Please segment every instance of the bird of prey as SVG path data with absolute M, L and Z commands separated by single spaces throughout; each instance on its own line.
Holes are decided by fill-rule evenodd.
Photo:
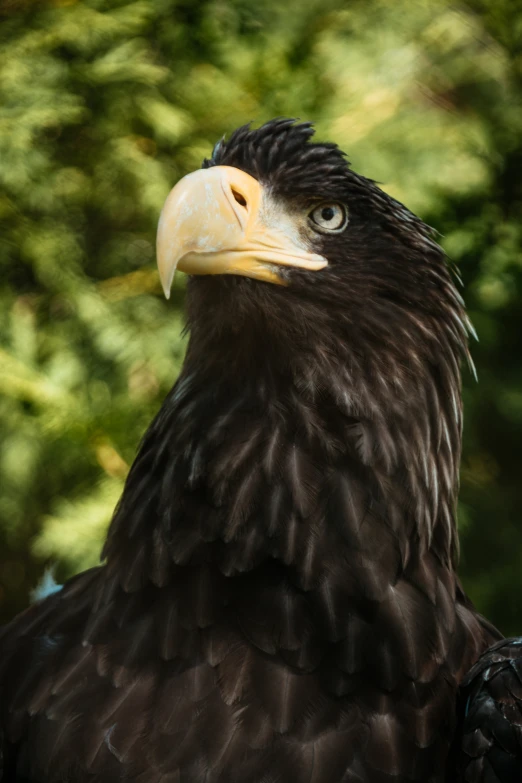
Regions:
M 521 780 L 518 642 L 508 643 L 472 606 L 456 576 L 457 538 L 455 516 L 462 423 L 460 364 L 468 355 L 469 322 L 446 259 L 427 226 L 368 179 L 355 173 L 335 144 L 312 143 L 312 125 L 279 118 L 255 129 L 245 125 L 215 147 L 210 159 L 174 187 L 160 215 L 157 264 L 167 297 L 176 267 L 189 275 L 186 314 L 190 339 L 182 372 L 144 437 L 113 518 L 103 552 L 103 564 L 79 575 L 13 620 L 0 634 L 0 724 L 4 783 L 364 783 L 438 783 L 460 779 L 488 783 Z

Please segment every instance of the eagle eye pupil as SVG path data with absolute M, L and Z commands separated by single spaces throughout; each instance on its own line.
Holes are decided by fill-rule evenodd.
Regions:
M 324 221 L 331 221 L 335 215 L 335 210 L 331 207 L 324 207 L 322 210 L 321 215 Z

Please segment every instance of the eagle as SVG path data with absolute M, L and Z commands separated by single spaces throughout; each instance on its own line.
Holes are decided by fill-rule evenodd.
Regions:
M 367 178 L 355 173 L 335 143 L 314 143 L 311 123 L 277 118 L 257 128 L 243 126 L 216 145 L 210 158 L 174 186 L 161 213 L 157 241 L 159 273 L 167 298 L 176 268 L 187 274 L 186 319 L 190 339 L 181 373 L 142 440 L 108 531 L 101 565 L 75 576 L 59 590 L 25 610 L 0 632 L 0 748 L 3 783 L 439 783 L 458 780 L 508 783 L 522 780 L 522 671 L 521 640 L 506 641 L 474 608 L 457 578 L 456 504 L 462 428 L 461 363 L 469 360 L 468 339 L 471 329 L 452 269 L 429 227 Z

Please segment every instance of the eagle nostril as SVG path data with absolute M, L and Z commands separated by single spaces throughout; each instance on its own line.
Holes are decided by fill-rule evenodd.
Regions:
M 247 206 L 247 202 L 243 195 L 233 188 L 231 188 L 232 193 L 236 202 L 240 204 L 241 206 L 245 207 Z

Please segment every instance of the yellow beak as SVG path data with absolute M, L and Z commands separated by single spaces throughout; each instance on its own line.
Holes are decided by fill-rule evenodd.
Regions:
M 171 286 L 176 268 L 190 275 L 219 274 L 234 274 L 285 285 L 285 281 L 278 274 L 278 266 L 291 266 L 314 271 L 324 268 L 328 263 L 325 258 L 310 251 L 303 226 L 305 219 L 300 213 L 291 214 L 264 189 L 256 179 L 235 167 L 218 166 L 190 173 L 177 183 L 167 198 L 160 217 L 157 236 L 157 262 L 165 296 L 169 299 Z

